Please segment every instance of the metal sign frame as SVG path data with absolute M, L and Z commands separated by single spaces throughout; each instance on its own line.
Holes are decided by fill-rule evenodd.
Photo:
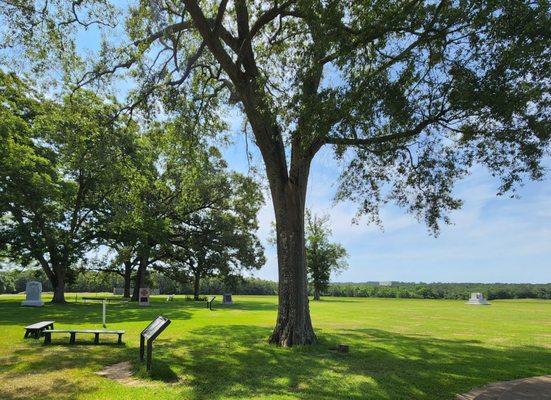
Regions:
M 140 360 L 143 361 L 144 359 L 144 353 L 146 353 L 146 369 L 148 372 L 151 370 L 152 354 L 152 350 L 153 342 L 166 328 L 172 321 L 162 316 L 157 316 L 140 334 Z M 156 328 L 151 333 L 148 331 L 152 328 Z

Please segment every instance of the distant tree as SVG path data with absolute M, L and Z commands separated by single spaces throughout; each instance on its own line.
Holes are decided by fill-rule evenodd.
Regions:
M 92 247 L 96 234 L 94 222 L 98 212 L 105 205 L 106 197 L 112 187 L 120 184 L 121 176 L 118 172 L 124 163 L 126 127 L 116 119 L 116 109 L 89 92 L 80 91 L 60 102 L 43 99 L 27 84 L 12 74 L 0 72 L 0 195 L 0 252 L 12 261 L 26 265 L 38 264 L 44 271 L 51 283 L 54 291 L 53 302 L 63 304 L 66 281 L 73 276 L 72 266 Z
M 319 217 L 308 211 L 306 213 L 305 239 L 306 245 L 306 261 L 309 280 L 313 291 L 313 296 L 314 300 L 319 300 L 321 295 L 328 287 L 332 273 L 337 273 L 347 268 L 346 259 L 348 255 L 346 249 L 340 244 L 330 242 L 331 234 L 331 230 L 328 226 L 329 218 L 327 215 Z

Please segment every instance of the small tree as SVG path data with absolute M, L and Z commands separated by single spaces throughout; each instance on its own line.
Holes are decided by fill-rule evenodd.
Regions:
M 332 273 L 337 273 L 347 268 L 346 258 L 348 255 L 346 249 L 339 243 L 330 243 L 331 231 L 328 226 L 329 218 L 327 215 L 319 217 L 308 211 L 306 213 L 305 239 L 306 245 L 306 259 L 308 275 L 311 286 L 313 290 L 313 296 L 314 300 L 319 300 L 321 293 L 327 289 L 330 279 Z

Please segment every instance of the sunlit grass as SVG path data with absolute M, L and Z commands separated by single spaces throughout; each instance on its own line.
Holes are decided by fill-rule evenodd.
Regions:
M 92 346 L 93 336 L 79 338 L 89 340 L 70 346 L 67 337 L 56 335 L 51 346 L 43 346 L 43 340 L 23 339 L 24 325 L 47 319 L 56 320 L 56 328 L 101 328 L 101 303 L 73 303 L 63 306 L 47 305 L 41 308 L 20 308 L 22 297 L 2 295 L 0 301 L 0 398 L 7 399 L 284 399 L 452 399 L 454 395 L 489 382 L 551 373 L 551 302 L 526 300 L 496 301 L 490 306 L 469 306 L 460 301 L 387 299 L 326 298 L 319 302 L 311 302 L 312 318 L 321 344 L 311 347 L 286 349 L 268 345 L 267 340 L 276 317 L 276 298 L 265 296 L 234 296 L 235 306 L 223 306 L 215 301 L 214 311 L 207 310 L 205 304 L 184 301 L 179 295 L 174 302 L 166 302 L 164 296 L 157 296 L 148 309 L 132 304 L 109 303 L 108 308 L 107 329 L 125 329 L 124 346 L 116 346 L 116 337 L 105 337 L 106 345 Z M 138 359 L 139 333 L 157 314 L 173 320 L 155 343 L 152 377 L 148 376 Z M 128 360 L 134 365 L 136 379 L 132 385 L 123 384 L 94 374 L 105 366 Z M 329 349 L 340 343 L 350 345 L 350 354 L 337 354 Z M 74 294 L 66 297 L 74 302 Z

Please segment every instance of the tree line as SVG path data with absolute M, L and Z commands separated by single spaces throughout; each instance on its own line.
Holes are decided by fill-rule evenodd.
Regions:
M 419 283 L 393 282 L 391 286 L 380 286 L 375 282 L 370 283 L 333 283 L 328 286 L 325 292 L 326 296 L 345 297 L 365 297 L 398 298 L 441 299 L 467 300 L 472 292 L 482 292 L 488 300 L 497 299 L 533 298 L 542 299 L 551 299 L 551 283 L 543 284 L 517 284 L 495 283 Z
M 516 284 L 498 283 L 424 283 L 392 282 L 391 286 L 380 286 L 378 282 L 350 283 L 339 283 L 333 282 L 326 285 L 321 292 L 312 282 L 309 286 L 309 296 L 317 296 L 340 297 L 406 298 L 417 299 L 434 299 L 467 300 L 472 292 L 481 292 L 488 300 L 501 299 L 551 299 L 551 283 L 543 284 L 532 284 L 520 283 Z M 277 282 L 251 277 L 235 277 L 231 279 L 221 276 L 213 276 L 202 279 L 198 295 L 220 294 L 227 292 L 246 295 L 277 295 Z M 123 287 L 124 279 L 117 274 L 86 270 L 78 274 L 75 280 L 67 284 L 67 292 L 111 292 L 116 287 Z M 37 280 L 42 283 L 44 291 L 52 291 L 51 284 L 42 270 L 13 270 L 0 272 L 0 293 L 19 293 L 24 291 L 26 282 L 30 280 Z M 147 273 L 146 281 L 149 287 L 159 289 L 160 294 L 195 294 L 195 289 L 192 280 L 178 282 L 160 272 L 153 270 Z

